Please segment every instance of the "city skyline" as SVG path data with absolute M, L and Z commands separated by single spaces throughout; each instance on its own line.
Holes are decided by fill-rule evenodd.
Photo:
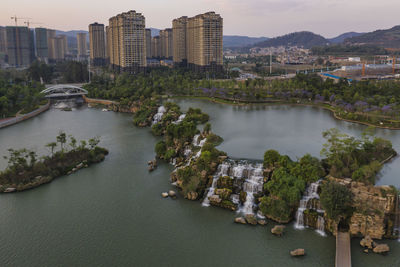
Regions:
M 106 24 L 109 17 L 127 10 L 135 10 L 143 14 L 146 18 L 146 27 L 159 28 L 157 29 L 171 28 L 171 21 L 175 18 L 184 15 L 192 16 L 210 11 L 214 11 L 224 17 L 225 22 L 224 35 L 238 35 L 274 37 L 297 31 L 310 31 L 331 38 L 348 31 L 365 32 L 389 28 L 400 24 L 395 11 L 400 9 L 400 2 L 395 0 L 369 1 L 356 0 L 349 2 L 342 0 L 308 0 L 304 1 L 294 0 L 279 1 L 275 0 L 251 0 L 244 2 L 237 0 L 206 0 L 194 1 L 172 0 L 167 1 L 155 0 L 134 3 L 126 0 L 117 0 L 110 3 L 103 1 L 94 9 L 92 0 L 84 2 L 75 0 L 58 3 L 53 9 L 51 0 L 38 0 L 32 5 L 25 0 L 3 0 L 2 7 L 0 11 L 0 25 L 15 25 L 10 16 L 29 17 L 31 22 L 31 27 L 45 27 L 60 30 L 88 30 L 88 25 L 94 22 Z M 18 21 L 18 26 L 24 26 L 25 18 Z M 44 6 L 51 8 L 51 12 L 42 8 Z M 39 22 L 44 24 L 33 24 Z

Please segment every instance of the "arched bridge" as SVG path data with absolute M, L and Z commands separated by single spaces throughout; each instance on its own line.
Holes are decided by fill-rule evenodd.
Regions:
M 56 85 L 48 88 L 42 91 L 41 93 L 45 94 L 46 99 L 47 98 L 67 98 L 81 96 L 88 94 L 88 91 L 80 87 L 73 85 Z

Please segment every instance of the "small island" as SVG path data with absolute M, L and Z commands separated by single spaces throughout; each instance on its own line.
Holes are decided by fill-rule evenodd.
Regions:
M 87 141 L 83 140 L 79 142 L 71 135 L 67 136 L 65 132 L 60 132 L 56 138 L 56 142 L 47 143 L 46 147 L 50 150 L 51 154 L 39 158 L 36 152 L 28 149 L 9 149 L 9 156 L 4 157 L 8 162 L 8 166 L 4 171 L 0 172 L 0 192 L 7 193 L 28 190 L 50 182 L 58 177 L 72 173 L 96 163 L 103 161 L 108 154 L 108 150 L 98 146 L 100 140 L 98 137 L 92 138 Z

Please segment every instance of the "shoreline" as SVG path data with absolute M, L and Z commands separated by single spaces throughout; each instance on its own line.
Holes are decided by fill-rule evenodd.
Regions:
M 14 117 L 6 120 L 4 121 L 0 121 L 0 129 L 17 124 L 21 122 L 37 116 L 46 111 L 50 108 L 50 101 L 48 101 L 48 103 L 44 105 L 33 111 L 23 115 Z
M 400 130 L 400 127 L 392 127 L 388 126 L 376 125 L 371 123 L 353 120 L 348 119 L 340 117 L 337 113 L 338 112 L 331 107 L 316 104 L 298 103 L 286 102 L 278 100 L 255 101 L 239 100 L 222 99 L 217 97 L 215 98 L 203 96 L 171 96 L 168 98 L 186 98 L 201 99 L 209 101 L 216 103 L 225 104 L 231 105 L 242 106 L 253 104 L 258 105 L 276 105 L 276 106 L 280 105 L 303 106 L 316 107 L 324 109 L 332 112 L 333 117 L 338 120 L 359 124 L 372 127 L 381 129 L 396 130 Z

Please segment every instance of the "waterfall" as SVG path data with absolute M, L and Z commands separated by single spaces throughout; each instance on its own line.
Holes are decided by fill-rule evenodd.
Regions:
M 233 181 L 237 190 L 241 190 L 247 193 L 245 201 L 238 211 L 244 214 L 254 214 L 253 208 L 254 206 L 254 194 L 261 192 L 263 189 L 263 184 L 264 180 L 263 173 L 263 164 L 256 164 L 245 161 L 239 161 L 227 160 L 219 166 L 217 171 L 213 178 L 212 186 L 208 190 L 208 192 L 203 202 L 203 206 L 209 206 L 209 198 L 214 194 L 218 179 L 222 176 L 229 176 Z M 240 204 L 239 195 L 236 193 L 231 195 L 231 201 L 235 204 Z
M 164 106 L 160 106 L 158 109 L 157 113 L 153 116 L 153 120 L 152 125 L 159 123 L 162 119 L 163 116 L 166 111 L 165 107 Z
M 217 173 L 214 175 L 212 179 L 213 179 L 211 187 L 208 190 L 208 192 L 202 203 L 202 206 L 206 207 L 210 206 L 209 196 L 210 198 L 214 193 L 219 177 L 227 175 L 230 167 L 230 165 L 226 163 L 223 163 L 218 166 L 218 168 Z
M 198 146 L 198 140 L 200 136 L 200 134 L 198 134 L 194 136 L 192 144 L 195 146 Z
M 317 233 L 318 233 L 323 236 L 326 236 L 325 231 L 325 221 L 323 217 L 323 216 L 318 215 L 320 216 L 318 216 L 317 225 L 317 231 L 316 229 Z
M 247 171 L 247 177 L 248 177 L 243 184 L 243 191 L 247 193 L 245 203 L 243 203 L 243 207 L 239 210 L 243 213 L 246 214 L 254 214 L 253 208 L 254 204 L 254 194 L 262 191 L 263 187 L 263 183 L 264 179 L 263 174 L 263 168 L 262 164 L 258 164 L 253 167 L 252 165 L 246 165 L 243 169 L 239 169 L 242 177 L 245 170 Z
M 325 235 L 325 221 L 323 217 L 324 212 L 321 208 L 318 201 L 311 201 L 314 199 L 319 199 L 318 191 L 319 185 L 321 181 L 319 181 L 310 184 L 307 188 L 302 198 L 299 203 L 299 207 L 296 213 L 296 218 L 295 229 L 305 229 L 304 211 L 308 209 L 312 210 L 317 211 L 319 215 L 317 221 L 317 232 L 321 234 L 321 235 Z
M 180 115 L 177 121 L 173 122 L 175 124 L 179 124 L 180 123 L 185 119 L 186 115 L 187 114 L 184 114 Z

